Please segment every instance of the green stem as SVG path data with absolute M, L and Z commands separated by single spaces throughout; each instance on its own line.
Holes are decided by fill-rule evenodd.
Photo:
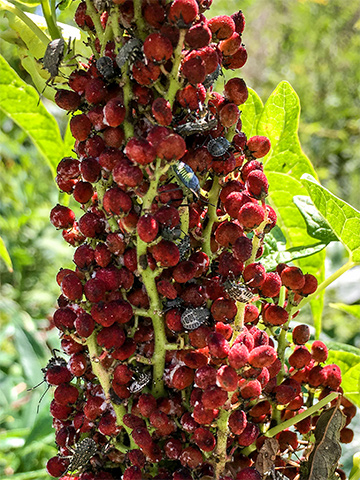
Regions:
M 122 32 L 120 28 L 119 19 L 119 5 L 115 5 L 113 9 L 112 8 L 110 14 L 111 20 L 111 24 L 113 31 L 114 35 L 114 39 L 116 43 L 120 43 L 123 36 Z
M 86 340 L 87 348 L 88 346 L 89 355 L 93 372 L 98 379 L 104 391 L 106 399 L 110 402 L 110 389 L 111 385 L 109 372 L 104 368 L 98 360 L 98 347 L 96 339 L 96 332 L 94 331 L 90 337 Z M 117 424 L 125 429 L 128 434 L 130 441 L 130 448 L 137 448 L 137 447 L 132 438 L 131 435 L 132 430 L 126 426 L 123 422 L 123 417 L 127 412 L 123 405 L 117 405 L 111 402 L 117 418 Z
M 94 24 L 95 29 L 97 38 L 99 39 L 101 45 L 103 44 L 103 40 L 104 32 L 100 21 L 100 17 L 98 13 L 97 13 L 91 0 L 85 0 L 86 2 L 86 14 L 90 16 Z
M 214 223 L 218 221 L 217 213 L 216 213 L 219 194 L 221 186 L 220 185 L 218 176 L 214 176 L 213 181 L 212 187 L 209 193 L 208 197 L 209 205 L 207 214 L 208 218 L 208 222 L 203 234 L 204 243 L 203 244 L 203 250 L 211 260 L 213 255 L 211 249 L 211 244 L 212 230 Z
M 56 24 L 52 15 L 52 13 L 50 7 L 49 0 L 41 0 L 41 3 L 43 14 L 45 18 L 47 24 L 48 30 L 52 39 L 52 40 L 60 38 L 62 38 L 62 35 L 60 30 Z
M 231 347 L 235 341 L 237 337 L 240 333 L 244 325 L 244 320 L 245 310 L 246 304 L 241 302 L 236 302 L 237 312 L 234 322 L 233 327 L 233 331 L 230 343 Z
M 141 0 L 133 0 L 134 8 L 134 20 L 136 24 L 137 30 L 137 36 L 143 40 L 147 37 L 146 31 L 147 30 L 142 14 L 142 4 Z
M 185 37 L 187 30 L 185 29 L 180 29 L 179 39 L 178 44 L 173 54 L 174 60 L 173 66 L 169 76 L 170 78 L 170 82 L 167 95 L 165 98 L 168 100 L 172 108 L 175 98 L 176 94 L 181 85 L 178 74 L 180 65 L 182 58 L 181 52 L 183 48 Z
M 227 410 L 221 409 L 217 421 L 217 436 L 216 455 L 216 459 L 214 475 L 214 479 L 218 480 L 224 472 L 225 465 L 227 461 L 227 457 L 226 450 L 228 435 L 228 420 L 232 410 Z
M 352 268 L 357 265 L 357 263 L 352 261 L 353 260 L 349 260 L 348 262 L 331 275 L 324 281 L 320 284 L 315 292 L 302 300 L 301 301 L 296 308 L 296 310 L 299 310 L 309 303 L 315 298 L 316 298 L 319 293 L 326 288 L 333 282 L 343 274 Z
M 5 10 L 10 12 L 20 18 L 26 25 L 46 47 L 49 44 L 50 40 L 46 34 L 22 11 L 19 8 L 5 0 L 0 0 L 0 10 Z
M 112 232 L 117 232 L 119 229 L 118 223 L 117 223 L 116 219 L 112 216 L 107 215 L 107 213 L 103 208 L 103 198 L 106 191 L 107 185 L 108 187 L 108 182 L 103 182 L 105 181 L 101 180 L 97 183 L 96 188 L 96 189 L 98 196 L 98 202 L 99 206 L 104 212 L 108 223 L 110 227 Z
M 264 229 L 268 223 L 267 212 L 265 218 L 265 219 L 259 226 L 256 230 L 252 239 L 252 253 L 250 258 L 245 262 L 245 266 L 246 266 L 256 261 L 256 255 L 261 244 L 261 239 Z
M 132 90 L 128 73 L 128 63 L 127 61 L 121 70 L 121 76 L 124 80 L 123 91 L 123 99 L 124 97 L 123 103 L 125 108 L 126 114 L 125 121 L 124 119 L 123 125 L 125 137 L 125 141 L 134 136 L 134 127 L 129 109 L 129 105 L 132 98 Z
M 107 22 L 104 33 L 103 40 L 101 47 L 101 51 L 100 55 L 103 56 L 104 56 L 107 43 L 113 39 L 113 32 L 112 23 L 113 19 L 114 18 L 110 17 Z

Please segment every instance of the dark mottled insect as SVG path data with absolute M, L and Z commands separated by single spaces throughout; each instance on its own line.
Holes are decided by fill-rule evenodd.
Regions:
M 179 250 L 180 256 L 180 261 L 186 260 L 190 252 L 190 237 L 187 235 L 185 235 L 181 240 L 178 245 L 177 244 Z
M 106 56 L 102 57 L 101 57 L 97 60 L 96 65 L 97 69 L 103 77 L 109 80 L 113 78 L 115 75 L 115 71 L 113 61 L 110 57 Z
M 50 41 L 48 45 L 45 52 L 44 57 L 40 60 L 43 65 L 43 68 L 48 71 L 51 77 L 48 81 L 52 81 L 58 75 L 59 71 L 59 67 L 64 56 L 65 44 L 64 40 L 61 38 Z
M 181 322 L 183 326 L 186 330 L 195 330 L 206 322 L 210 316 L 210 312 L 207 308 L 203 307 L 198 307 L 196 308 L 187 308 L 182 314 L 181 318 Z
M 97 445 L 95 441 L 91 438 L 87 437 L 81 441 L 71 450 L 72 454 L 70 457 L 70 463 L 64 475 L 68 472 L 72 472 L 77 470 L 82 469 L 87 466 L 90 460 L 97 452 Z
M 142 58 L 141 47 L 142 49 L 142 44 L 140 40 L 136 38 L 131 38 L 119 51 L 115 59 L 118 66 L 121 69 L 125 64 L 128 60 L 132 63 L 141 56 Z
M 224 283 L 223 285 L 226 292 L 229 296 L 231 298 L 236 301 L 238 301 L 242 303 L 247 303 L 251 301 L 254 297 L 253 293 L 244 285 L 239 284 L 234 281 L 227 279 Z
M 213 73 L 207 75 L 205 78 L 204 82 L 202 82 L 204 87 L 207 89 L 211 87 L 216 81 L 220 75 L 223 75 L 222 69 L 219 63 L 216 69 Z
M 41 396 L 38 403 L 37 409 L 37 413 L 38 413 L 40 405 L 41 402 L 51 386 L 52 385 L 47 382 L 46 376 L 47 372 L 51 369 L 55 367 L 63 367 L 67 368 L 67 361 L 63 358 L 56 355 L 56 349 L 53 349 L 52 352 L 53 356 L 50 359 L 45 367 L 41 369 L 42 373 L 44 374 L 44 378 L 43 379 L 40 383 L 29 389 L 27 390 L 30 391 L 35 389 L 44 383 L 47 383 L 47 387 L 43 394 Z
M 174 227 L 172 228 L 168 226 L 165 226 L 161 228 L 160 233 L 163 239 L 173 241 L 171 240 L 175 240 L 179 238 L 182 232 L 180 227 Z
M 134 381 L 133 381 L 129 387 L 130 394 L 131 393 L 137 393 L 144 389 L 151 381 L 152 376 L 150 372 L 145 372 L 140 374 L 138 378 Z
M 101 13 L 102 12 L 107 8 L 108 8 L 111 6 L 111 2 L 108 0 L 93 0 L 93 3 L 97 11 Z
M 165 311 L 171 309 L 171 308 L 175 308 L 181 306 L 183 302 L 183 299 L 180 297 L 176 297 L 175 299 L 171 300 L 167 300 L 165 304 L 164 305 L 164 309 Z
M 231 147 L 231 143 L 224 137 L 218 137 L 214 139 L 210 139 L 207 145 L 207 149 L 210 154 L 214 157 L 220 157 L 226 154 L 230 148 Z
M 197 197 L 199 197 L 200 191 L 200 184 L 198 179 L 191 167 L 180 160 L 178 163 L 172 166 L 174 174 L 180 183 L 187 188 Z
M 216 127 L 218 121 L 216 117 L 208 114 L 206 116 L 200 117 L 179 125 L 174 128 L 176 132 L 183 136 L 186 136 L 203 133 Z

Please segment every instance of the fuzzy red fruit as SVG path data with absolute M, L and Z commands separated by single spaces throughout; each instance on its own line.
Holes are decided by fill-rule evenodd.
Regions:
M 90 134 L 92 126 L 91 122 L 85 114 L 79 114 L 81 115 L 76 115 L 71 118 L 70 123 L 70 129 L 73 136 L 76 140 L 83 141 L 87 139 Z
M 277 305 L 273 304 L 267 304 L 262 313 L 263 319 L 264 322 L 272 325 L 276 325 L 277 326 L 282 325 L 288 321 L 289 317 L 289 315 L 287 311 L 283 308 Z
M 77 388 L 73 385 L 71 385 L 68 383 L 65 383 L 58 385 L 54 392 L 54 398 L 57 403 L 61 405 L 64 405 L 75 404 L 79 396 L 79 392 Z
M 230 56 L 235 54 L 240 47 L 241 45 L 241 36 L 236 32 L 234 32 L 231 37 L 227 39 L 220 42 L 219 45 L 219 49 L 225 57 Z
M 248 446 L 255 442 L 260 433 L 259 427 L 256 425 L 252 423 L 248 422 L 243 432 L 238 437 L 238 441 L 239 445 L 244 446 Z M 250 477 L 250 475 L 243 477 L 241 477 L 241 480 L 245 479 L 248 480 L 252 478 L 255 480 L 259 480 L 259 476 Z
M 269 186 L 268 181 L 264 173 L 260 170 L 254 170 L 248 174 L 245 185 L 251 196 L 259 200 L 264 199 L 268 194 L 268 188 Z
M 298 346 L 290 356 L 289 359 L 289 363 L 293 368 L 297 369 L 301 369 L 308 365 L 310 363 L 311 359 L 311 354 L 307 348 L 303 346 Z
M 262 390 L 262 386 L 259 381 L 256 378 L 255 380 L 251 380 L 245 383 L 240 386 L 240 393 L 243 399 L 250 399 L 256 398 L 260 396 Z
M 147 59 L 155 63 L 163 63 L 170 59 L 173 52 L 173 48 L 171 43 L 169 39 L 165 36 L 160 33 L 151 33 L 145 40 L 143 46 L 143 50 L 145 55 Z
M 225 69 L 231 69 L 233 70 L 238 69 L 245 65 L 248 57 L 247 51 L 245 45 L 240 45 L 237 51 L 232 55 L 223 57 L 222 64 Z M 246 85 L 242 93 L 242 97 L 243 103 L 247 100 L 248 96 L 248 91 Z
M 185 58 L 182 64 L 182 74 L 188 81 L 190 83 L 194 85 L 204 82 L 206 75 L 206 69 L 205 64 L 202 58 L 198 56 L 189 56 Z
M 77 110 L 80 105 L 81 101 L 81 98 L 79 94 L 75 92 L 70 91 L 68 90 L 60 89 L 56 92 L 55 97 L 55 103 L 61 108 L 68 111 L 73 111 Z
M 241 410 L 234 410 L 236 411 L 232 412 L 229 418 L 229 427 L 232 433 L 239 435 L 243 432 L 247 424 L 247 418 L 245 412 Z
M 132 206 L 132 202 L 131 198 L 128 194 L 118 187 L 114 187 L 106 191 L 103 200 L 103 205 L 106 212 L 117 215 L 126 214 L 131 210 Z
M 198 3 L 194 0 L 174 0 L 171 4 L 168 15 L 168 20 L 169 22 L 177 25 L 178 27 L 183 28 L 187 26 L 193 22 L 198 14 L 199 10 Z
M 194 374 L 193 370 L 186 366 L 181 366 L 177 368 L 176 368 L 173 374 L 172 373 L 172 378 L 171 383 L 173 388 L 175 388 L 179 390 L 182 390 L 186 388 L 191 385 L 194 379 Z
M 151 62 L 149 62 L 146 64 L 140 60 L 136 60 L 132 68 L 132 74 L 135 81 L 141 85 L 146 86 L 150 85 L 157 80 L 161 73 L 160 67 Z
M 335 364 L 329 364 L 331 365 L 327 365 L 323 368 L 323 372 L 325 375 L 325 380 L 324 385 L 336 391 L 339 387 L 342 381 L 341 370 L 339 366 Z
M 214 36 L 219 40 L 223 40 L 227 39 L 231 37 L 235 31 L 235 23 L 232 18 L 226 15 L 217 16 L 212 18 L 208 21 L 208 25 L 210 29 Z
M 248 348 L 244 345 L 243 344 L 235 343 L 231 348 L 229 352 L 228 359 L 230 366 L 237 370 L 245 366 L 248 362 L 249 356 L 249 352 Z
M 132 137 L 128 142 L 125 149 L 125 152 L 129 159 L 133 161 L 142 165 L 146 165 L 154 161 L 156 157 L 156 152 L 153 146 L 146 140 L 142 138 L 138 138 Z
M 50 211 L 50 221 L 56 228 L 60 229 L 69 228 L 73 226 L 75 219 L 75 215 L 73 211 L 67 207 L 58 204 Z
M 245 193 L 240 191 L 233 191 L 226 196 L 224 204 L 224 207 L 227 213 L 233 218 L 237 218 L 237 217 L 242 206 L 252 201 L 251 197 Z
M 198 387 L 204 390 L 205 389 L 210 386 L 216 385 L 217 375 L 216 370 L 212 367 L 210 365 L 206 365 L 197 369 L 195 373 L 194 382 Z
M 303 274 L 301 269 L 297 267 L 287 267 L 282 270 L 281 274 L 281 278 L 283 285 L 284 285 L 291 290 L 300 290 L 305 284 L 305 279 L 304 274 Z
M 83 179 L 88 182 L 93 183 L 97 182 L 99 180 L 101 172 L 101 167 L 98 161 L 94 158 L 89 157 L 82 160 L 80 167 L 80 169 Z
M 234 300 L 220 297 L 218 298 L 212 303 L 211 310 L 214 320 L 219 321 L 227 321 L 233 319 L 237 313 L 237 309 L 236 304 Z
M 61 285 L 62 292 L 68 299 L 73 301 L 81 299 L 83 293 L 83 289 L 82 284 L 78 277 L 75 273 L 70 273 L 63 278 Z
M 228 247 L 236 242 L 238 238 L 242 236 L 242 230 L 240 226 L 233 222 L 226 222 L 221 223 L 217 228 L 215 232 L 215 239 L 221 246 Z M 236 257 L 239 261 L 244 261 L 239 259 Z
M 264 297 L 269 297 L 273 298 L 278 296 L 280 292 L 280 289 L 282 285 L 281 278 L 279 274 L 275 272 L 270 272 L 265 275 L 265 280 L 261 286 L 261 295 Z
M 199 403 L 195 405 L 193 413 L 193 417 L 196 423 L 203 425 L 210 424 L 211 424 L 217 414 L 217 410 L 215 409 L 205 409 L 205 407 L 201 404 L 203 403 Z
M 180 255 L 178 247 L 171 241 L 162 240 L 152 248 L 151 252 L 155 260 L 160 263 L 161 266 L 166 267 L 172 267 L 178 264 L 180 259 Z
M 233 246 L 233 254 L 238 261 L 243 262 L 247 261 L 251 256 L 252 252 L 252 240 L 249 238 L 245 236 L 239 236 L 235 242 Z
M 64 458 L 59 456 L 55 456 L 51 458 L 50 458 L 47 463 L 46 465 L 46 469 L 49 475 L 53 477 L 59 477 L 64 474 L 68 467 L 70 463 L 70 461 L 68 458 Z
M 165 139 L 160 140 L 156 148 L 156 155 L 160 158 L 168 161 L 179 160 L 183 157 L 186 151 L 186 144 L 184 139 L 179 135 L 174 133 L 169 135 Z
M 314 360 L 315 361 L 319 363 L 323 363 L 327 360 L 328 354 L 328 349 L 324 343 L 321 341 L 317 340 L 312 343 L 311 350 L 311 355 Z
M 192 436 L 193 440 L 200 449 L 206 452 L 210 452 L 211 451 L 215 448 L 216 444 L 216 440 L 213 434 L 208 429 L 203 427 L 200 427 L 195 430 L 193 437 Z
M 45 378 L 46 382 L 50 385 L 56 386 L 67 383 L 71 381 L 73 377 L 72 373 L 69 371 L 67 367 L 57 365 L 59 366 L 54 366 L 50 368 L 46 371 Z
M 212 35 L 211 31 L 205 23 L 201 21 L 201 23 L 196 24 L 190 28 L 186 34 L 185 39 L 186 43 L 193 49 L 201 48 L 206 46 L 210 43 Z
M 177 264 L 173 272 L 173 277 L 176 282 L 181 283 L 185 283 L 193 278 L 194 278 L 197 268 L 196 264 L 194 262 L 185 260 Z
M 143 242 L 149 243 L 153 241 L 156 237 L 158 233 L 159 229 L 159 225 L 156 219 L 150 214 L 145 214 L 139 218 L 137 225 L 137 231 L 140 238 Z
M 199 103 L 204 103 L 206 96 L 206 90 L 201 83 L 195 86 L 193 85 L 187 85 L 184 89 L 178 90 L 177 95 L 178 100 L 182 107 L 187 108 L 191 110 L 197 110 L 199 107 Z
M 235 369 L 229 366 L 225 365 L 222 365 L 217 372 L 217 384 L 224 390 L 230 392 L 228 391 L 233 391 L 237 389 L 238 377 Z
M 69 369 L 73 374 L 74 376 L 78 377 L 82 377 L 86 371 L 88 366 L 88 364 L 86 356 L 82 353 L 74 353 L 70 358 L 68 362 Z
M 239 109 L 235 103 L 227 103 L 220 111 L 219 118 L 220 122 L 224 127 L 229 128 L 237 123 L 239 119 L 240 113 Z
M 248 202 L 241 207 L 237 216 L 240 223 L 245 229 L 252 230 L 256 228 L 264 221 L 265 217 L 265 213 L 264 209 L 260 205 L 253 203 Z
M 125 119 L 126 112 L 125 108 L 123 104 L 123 100 L 119 98 L 113 98 L 107 102 L 103 110 L 104 114 L 104 119 L 106 124 L 111 127 L 117 127 L 121 125 Z
M 157 123 L 161 124 L 159 125 L 167 126 L 171 124 L 173 117 L 171 108 L 170 103 L 166 100 L 160 97 L 159 96 L 152 104 L 152 114 L 154 117 Z
M 226 340 L 221 334 L 217 333 L 211 333 L 208 337 L 207 342 L 209 350 L 210 355 L 211 355 L 216 358 L 224 358 L 228 356 L 230 349 L 229 343 Z
M 179 458 L 180 461 L 183 466 L 186 466 L 190 468 L 190 469 L 194 469 L 200 466 L 203 462 L 203 458 L 201 453 L 199 449 L 196 447 L 189 446 L 184 449 Z
M 267 367 L 271 365 L 275 361 L 277 357 L 277 353 L 275 349 L 268 345 L 263 345 L 256 347 L 250 352 L 249 357 L 249 362 L 253 367 L 260 368 Z
M 271 146 L 270 140 L 267 137 L 263 136 L 255 136 L 250 138 L 247 142 L 247 146 L 249 150 L 253 157 L 257 158 L 261 158 L 265 156 L 270 150 Z
M 313 293 L 317 290 L 318 284 L 316 277 L 310 274 L 306 274 L 304 275 L 305 283 L 302 288 L 301 288 L 296 292 L 303 296 L 307 296 Z
M 302 324 L 301 325 L 297 325 L 294 329 L 292 333 L 292 338 L 294 343 L 298 345 L 303 345 L 307 343 L 309 341 L 310 337 L 310 329 L 308 325 Z
M 225 404 L 228 398 L 227 392 L 221 388 L 215 385 L 206 388 L 202 394 L 201 401 L 205 409 L 219 408 Z
M 236 480 L 261 480 L 262 478 L 261 473 L 260 475 L 259 471 L 252 467 L 247 467 L 240 471 L 236 476 Z
M 265 280 L 266 276 L 266 272 L 264 266 L 260 263 L 251 263 L 245 267 L 243 274 L 244 281 L 248 286 L 253 288 L 257 288 L 261 287 Z

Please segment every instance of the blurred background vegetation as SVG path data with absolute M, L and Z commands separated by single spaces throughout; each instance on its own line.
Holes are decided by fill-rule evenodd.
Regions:
M 58 346 L 58 339 L 49 322 L 59 291 L 54 278 L 59 268 L 71 265 L 72 251 L 49 223 L 49 212 L 58 199 L 58 192 L 49 170 L 25 134 L 10 120 L 0 114 L 0 234 L 12 258 L 13 272 L 9 272 L 4 264 L 0 264 L 0 477 L 21 480 L 49 478 L 43 469 L 47 459 L 56 453 L 48 410 L 50 394 L 46 395 L 36 415 L 37 404 L 45 385 L 32 392 L 26 391 L 42 380 L 41 368 L 45 366 L 50 355 L 50 349 Z M 245 14 L 247 24 L 243 36 L 250 58 L 240 74 L 264 101 L 282 79 L 288 80 L 299 95 L 302 107 L 300 137 L 304 151 L 314 164 L 321 182 L 334 193 L 360 210 L 360 181 L 360 73 L 359 62 L 360 40 L 360 5 L 358 0 L 250 0 L 215 1 L 207 17 L 223 13 L 232 13 L 241 8 Z M 359 320 L 349 314 L 326 306 L 324 313 L 323 328 L 325 337 L 360 347 Z M 360 303 L 359 269 L 354 269 L 333 288 L 328 291 L 326 305 L 330 302 Z M 18 61 L 15 48 L 0 38 L 0 51 L 20 76 L 30 83 L 30 79 Z M 329 274 L 345 262 L 343 249 L 335 242 L 328 251 L 328 268 Z M 344 447 L 345 470 L 349 473 L 355 445 Z M 65 130 L 67 119 L 53 104 L 45 103 Z M 61 22 L 73 24 L 72 15 L 76 4 L 60 15 Z M 0 30 L 6 33 L 7 19 L 0 17 Z

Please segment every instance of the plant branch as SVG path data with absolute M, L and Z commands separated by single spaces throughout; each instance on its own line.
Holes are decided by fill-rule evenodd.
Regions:
M 41 4 L 44 17 L 46 21 L 47 27 L 52 40 L 60 38 L 62 38 L 62 35 L 60 30 L 56 24 L 56 23 L 52 14 L 49 2 L 49 0 L 41 0 Z

